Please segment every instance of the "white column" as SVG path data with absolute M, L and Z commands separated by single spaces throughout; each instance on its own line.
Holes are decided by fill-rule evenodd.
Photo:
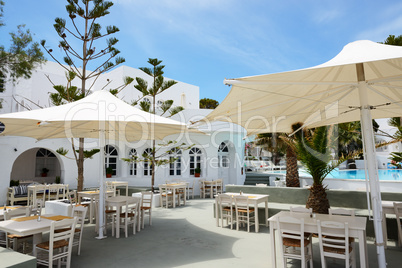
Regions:
M 384 244 L 382 226 L 382 218 L 381 195 L 376 157 L 376 153 L 373 130 L 371 112 L 370 113 L 371 108 L 368 103 L 367 90 L 366 84 L 363 80 L 358 86 L 361 108 L 361 125 L 364 148 L 364 158 L 367 163 L 366 166 L 369 179 L 371 201 L 373 213 L 374 230 L 376 239 L 378 260 L 378 267 L 382 268 L 386 267 L 385 251 Z

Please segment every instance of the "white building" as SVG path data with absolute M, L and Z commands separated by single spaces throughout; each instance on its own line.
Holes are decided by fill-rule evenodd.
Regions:
M 178 141 L 196 145 L 192 149 L 179 153 L 180 160 L 171 165 L 162 166 L 157 169 L 155 175 L 155 185 L 163 183 L 167 180 L 180 179 L 192 182 L 198 180 L 194 176 L 194 170 L 196 166 L 201 166 L 201 178 L 210 180 L 220 178 L 224 179 L 225 184 L 243 184 L 245 177 L 245 173 L 243 169 L 244 145 L 245 130 L 237 125 L 221 122 L 214 122 L 200 128 L 208 135 L 196 134 L 191 134 L 187 137 L 180 137 Z M 0 180 L 0 204 L 5 203 L 7 188 L 11 180 L 44 182 L 53 183 L 57 175 L 61 177 L 61 182 L 68 184 L 72 189 L 77 187 L 77 167 L 71 151 L 70 139 L 52 139 L 37 141 L 33 138 L 0 136 L 0 168 L 2 172 Z M 51 106 L 49 99 L 49 92 L 55 92 L 50 81 L 57 85 L 66 85 L 65 70 L 56 63 L 49 61 L 33 73 L 31 79 L 21 80 L 16 85 L 8 81 L 5 86 L 6 90 L 0 95 L 3 100 L 1 113 L 25 111 L 27 107 L 34 109 Z M 134 164 L 128 164 L 120 159 L 134 153 L 141 155 L 151 147 L 150 141 L 142 141 L 129 144 L 119 141 L 110 141 L 105 149 L 106 153 L 105 158 L 106 163 L 114 168 L 116 175 L 111 179 L 115 180 L 128 181 L 130 186 L 151 186 L 151 181 L 150 167 L 141 162 Z M 199 87 L 182 82 L 178 83 L 161 94 L 157 96 L 156 102 L 172 99 L 175 105 L 183 106 L 185 110 L 171 118 L 184 122 L 196 121 L 208 114 L 211 110 L 199 109 Z M 123 76 L 142 77 L 152 83 L 151 79 L 140 70 L 126 66 L 122 66 L 100 76 L 91 90 L 101 90 L 108 83 L 107 90 L 122 84 Z M 99 185 L 98 171 L 100 154 L 96 154 L 92 159 L 85 160 L 84 169 L 84 187 L 95 187 Z M 120 98 L 128 102 L 138 99 L 141 94 L 131 85 L 119 93 Z M 98 147 L 98 140 L 86 139 L 86 149 Z M 56 150 L 62 147 L 69 150 L 68 158 L 59 155 Z M 42 177 L 42 168 L 49 169 L 48 176 Z M 195 194 L 199 194 L 198 184 L 195 184 Z M 173 140 L 180 136 L 170 136 L 168 140 Z M 79 81 L 75 79 L 75 85 L 80 87 Z

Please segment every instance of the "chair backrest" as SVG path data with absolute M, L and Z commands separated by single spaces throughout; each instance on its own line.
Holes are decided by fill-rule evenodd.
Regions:
M 145 192 L 141 192 L 142 197 L 141 206 L 142 207 L 150 207 L 150 208 L 152 207 L 153 193 L 152 191 L 149 191 Z
M 43 203 L 42 206 L 44 206 L 46 198 L 46 190 L 48 190 L 48 186 L 46 185 L 35 185 L 33 195 L 34 195 L 33 197 L 34 199 L 33 204 L 35 207 L 38 206 L 37 202 L 41 202 Z M 42 194 L 40 199 L 36 198 L 38 197 L 38 194 Z
M 284 238 L 288 238 L 298 240 L 300 241 L 301 248 L 304 248 L 304 244 L 306 237 L 305 238 L 304 225 L 304 220 L 303 218 L 299 219 L 294 217 L 287 216 L 285 217 L 277 217 L 276 222 L 277 220 L 277 226 L 278 230 L 281 240 L 281 244 L 283 244 L 283 240 Z
M 77 217 L 75 217 L 71 219 L 65 219 L 58 221 L 52 221 L 49 236 L 49 251 L 52 252 L 53 250 L 53 246 L 54 242 L 62 240 L 68 240 L 69 242 L 69 251 L 71 252 L 72 245 L 75 228 L 77 221 Z M 63 231 L 56 232 L 54 231 L 58 229 L 63 229 Z
M 397 224 L 399 236 L 399 239 L 402 240 L 402 228 L 401 224 L 402 216 L 402 202 L 395 202 L 393 203 L 394 207 L 394 210 L 396 217 Z
M 290 210 L 290 212 L 301 213 L 311 214 L 312 212 L 312 208 L 308 208 L 299 206 L 297 207 L 292 207 L 291 205 Z
M 51 200 L 52 196 L 50 195 L 54 194 L 56 195 L 55 199 L 59 199 L 59 189 L 60 185 L 58 184 L 51 184 L 49 185 L 48 186 L 48 195 L 47 199 L 50 200 Z
M 77 226 L 79 223 L 79 226 L 82 232 L 82 230 L 84 225 L 87 212 L 88 208 L 87 206 L 78 205 L 74 205 L 72 211 L 72 215 L 73 217 L 77 217 L 77 223 L 76 221 Z
M 71 205 L 76 204 L 78 203 L 77 196 L 77 195 L 76 191 L 71 191 L 67 193 L 67 197 L 70 202 Z
M 248 196 L 238 195 L 233 197 L 235 205 L 236 211 L 239 208 L 243 208 L 248 210 L 248 209 L 251 204 L 251 202 L 249 200 Z
M 329 211 L 329 215 L 338 215 L 349 216 L 353 216 L 353 217 L 355 216 L 355 212 L 354 210 L 344 209 L 331 209 L 330 207 Z
M 30 207 L 21 207 L 14 209 L 10 209 L 5 212 L 4 213 L 4 220 L 9 220 L 13 218 L 21 217 L 25 217 L 30 215 Z
M 319 243 L 321 256 L 329 256 L 337 258 L 345 258 L 349 259 L 350 246 L 349 245 L 349 232 L 348 223 L 344 223 L 331 221 L 323 221 L 317 220 L 317 224 L 319 237 Z
M 223 194 L 218 194 L 217 199 L 218 197 L 218 204 L 221 206 L 228 206 L 232 208 L 233 204 L 233 197 L 231 195 Z

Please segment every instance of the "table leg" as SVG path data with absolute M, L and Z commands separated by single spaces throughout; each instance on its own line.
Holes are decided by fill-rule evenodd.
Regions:
M 387 232 L 386 217 L 386 212 L 385 214 L 383 210 L 382 225 L 383 234 L 384 244 L 384 248 L 387 249 Z
M 187 188 L 185 185 L 184 190 L 184 207 L 186 205 L 187 191 L 186 187 Z
M 254 206 L 255 210 L 255 232 L 258 233 L 259 231 L 259 218 L 258 207 L 258 203 L 256 202 Z
M 275 231 L 273 227 L 273 225 L 271 222 L 270 227 L 271 244 L 271 255 L 272 267 L 275 268 L 276 268 L 276 256 L 275 239 Z
M 93 198 L 91 198 L 90 201 L 90 224 L 94 223 L 93 222 L 94 212 L 94 205 Z
M 361 266 L 363 268 L 368 267 L 368 258 L 367 249 L 366 232 L 363 230 L 358 232 L 359 246 L 360 264 L 360 268 Z
M 219 227 L 219 220 L 218 213 L 219 215 L 218 210 L 218 198 L 215 198 L 215 212 L 216 222 L 216 226 Z
M 37 233 L 33 235 L 33 247 L 32 252 L 33 256 L 36 256 L 36 245 L 42 242 L 42 233 Z
M 117 206 L 116 209 L 116 215 L 117 213 L 116 218 L 116 238 L 119 238 L 120 236 L 120 206 Z
M 174 188 L 172 188 L 173 198 L 173 208 L 177 207 L 176 206 L 176 189 Z
M 265 219 L 266 223 L 266 227 L 268 227 L 268 222 L 269 224 L 268 220 L 269 216 L 268 211 L 268 201 L 265 201 L 265 217 L 266 221 Z

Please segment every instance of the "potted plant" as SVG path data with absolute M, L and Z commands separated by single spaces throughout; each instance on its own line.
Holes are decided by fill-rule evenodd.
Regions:
M 195 174 L 193 175 L 196 177 L 200 177 L 201 169 L 200 167 L 196 167 L 194 171 Z
M 113 174 L 113 168 L 109 166 L 109 167 L 106 168 L 106 178 L 111 178 Z
M 55 181 L 56 184 L 60 184 L 61 182 L 61 180 L 60 176 L 56 176 Z
M 45 168 L 42 168 L 41 172 L 42 170 L 41 176 L 43 177 L 47 177 L 47 173 L 49 172 L 49 169 Z

